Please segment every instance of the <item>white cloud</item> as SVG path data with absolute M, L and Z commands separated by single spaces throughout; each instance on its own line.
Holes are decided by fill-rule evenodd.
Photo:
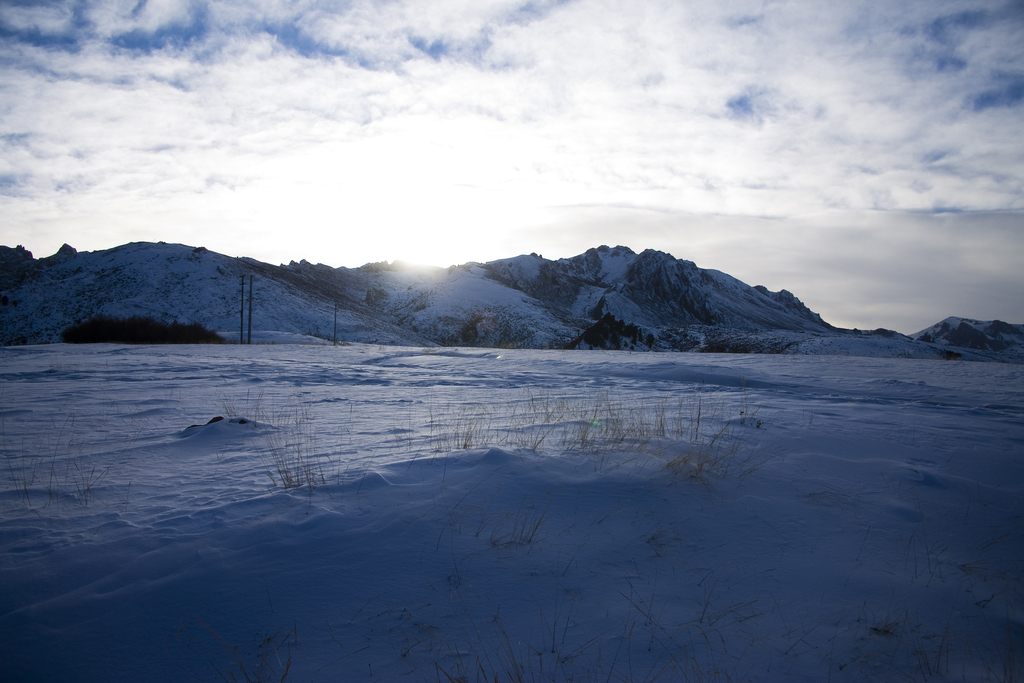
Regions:
M 53 34 L 65 32 L 73 19 L 73 8 L 68 5 L 56 5 L 8 4 L 0 5 L 0 19 L 6 27 L 18 31 L 37 31 L 43 34 Z
M 969 229 L 978 212 L 1024 212 L 1019 83 L 1024 82 L 1021 16 L 996 3 L 733 3 L 729 5 L 583 0 L 568 3 L 384 2 L 211 3 L 133 0 L 129 3 L 86 3 L 74 14 L 69 5 L 0 9 L 3 105 L 0 109 L 0 204 L 6 217 L 0 240 L 51 253 L 65 240 L 92 250 L 139 238 L 181 241 L 270 260 L 308 259 L 349 266 L 386 257 L 447 264 L 534 251 L 561 257 L 603 241 L 674 251 L 704 231 L 717 235 L 704 267 L 743 267 L 747 253 L 810 254 L 830 267 L 834 284 L 801 278 L 802 265 L 787 268 L 794 279 L 763 283 L 811 299 L 804 290 L 865 292 L 859 273 L 875 252 L 850 248 L 857 233 L 870 242 L 889 235 L 892 254 L 914 254 L 921 227 L 919 212 L 962 210 L 952 224 Z M 838 322 L 890 316 L 855 295 L 822 300 Z M 841 240 L 815 239 L 803 243 L 811 215 L 817 236 L 831 219 L 860 226 Z M 879 270 L 879 286 L 896 288 L 903 280 Z M 1023 238 L 1006 234 L 1012 254 Z M 901 316 L 912 320 L 916 299 Z

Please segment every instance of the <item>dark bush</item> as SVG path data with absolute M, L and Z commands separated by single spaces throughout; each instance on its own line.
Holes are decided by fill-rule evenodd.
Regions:
M 591 348 L 599 348 L 620 350 L 624 348 L 633 348 L 644 343 L 650 348 L 655 342 L 654 334 L 648 334 L 645 339 L 642 329 L 635 325 L 615 318 L 612 314 L 606 313 L 603 317 L 565 347 L 569 349 L 579 349 L 584 342 Z
M 100 315 L 70 327 L 63 331 L 61 335 L 62 340 L 67 343 L 115 343 L 138 344 L 195 344 L 221 343 L 225 340 L 214 332 L 197 323 L 185 324 L 174 322 L 167 324 L 148 317 L 137 316 L 126 318 L 117 318 Z

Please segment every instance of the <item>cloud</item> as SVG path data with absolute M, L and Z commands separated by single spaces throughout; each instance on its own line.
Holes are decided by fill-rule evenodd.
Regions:
M 742 3 L 728 6 L 670 2 L 548 2 L 445 0 L 434 2 L 183 0 L 70 1 L 0 6 L 0 112 L 3 242 L 66 241 L 69 224 L 83 237 L 77 248 L 100 248 L 132 239 L 201 240 L 210 248 L 280 260 L 317 257 L 337 265 L 398 258 L 448 263 L 501 257 L 513 252 L 556 254 L 553 230 L 563 231 L 582 249 L 592 245 L 586 223 L 631 212 L 660 216 L 702 216 L 727 233 L 743 220 L 793 226 L 811 215 L 892 215 L 898 227 L 917 215 L 976 215 L 1024 210 L 1019 109 L 1024 94 L 1021 13 L 994 3 Z M 651 235 L 669 245 L 672 230 Z

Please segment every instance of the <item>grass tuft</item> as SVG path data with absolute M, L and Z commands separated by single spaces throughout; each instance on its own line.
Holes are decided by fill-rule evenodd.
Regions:
M 430 444 L 435 452 L 444 453 L 493 445 L 537 452 L 546 448 L 595 456 L 602 462 L 611 454 L 645 453 L 664 458 L 666 469 L 676 476 L 687 476 L 706 484 L 711 476 L 747 475 L 763 462 L 756 453 L 750 434 L 765 427 L 765 420 L 758 416 L 761 406 L 754 406 L 744 386 L 737 398 L 734 391 L 708 392 L 698 387 L 680 398 L 649 401 L 615 399 L 607 392 L 585 397 L 555 395 L 527 389 L 511 396 L 503 408 L 496 409 L 483 404 L 430 404 L 429 411 Z
M 295 489 L 305 487 L 311 492 L 318 486 L 326 484 L 326 475 L 324 471 L 324 456 L 319 448 L 315 425 L 308 412 L 308 407 L 302 406 L 279 414 L 278 424 L 284 424 L 282 429 L 266 431 L 263 435 L 264 448 L 257 448 L 268 477 L 274 485 L 284 489 Z
M 246 656 L 243 652 L 197 614 L 191 616 L 211 635 L 231 662 L 229 667 L 222 669 L 206 651 L 201 642 L 183 624 L 178 627 L 178 640 L 184 638 L 191 644 L 195 645 L 219 678 L 227 683 L 286 683 L 293 661 L 292 649 L 298 646 L 297 630 L 294 626 L 290 629 L 282 628 L 271 634 L 257 633 L 254 638 L 256 649 L 254 655 Z
M 513 512 L 503 514 L 493 528 L 490 535 L 490 542 L 493 547 L 501 547 L 524 546 L 532 543 L 544 522 L 550 503 L 541 510 L 534 499 L 528 502 L 524 496 L 519 508 Z

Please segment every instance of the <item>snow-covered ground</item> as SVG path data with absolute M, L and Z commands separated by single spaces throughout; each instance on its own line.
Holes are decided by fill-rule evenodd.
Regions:
M 292 345 L 149 347 L 52 345 L 0 349 L 0 679 L 7 681 L 679 681 L 1020 680 L 1024 666 L 1024 371 L 1021 365 L 829 356 L 700 355 Z

